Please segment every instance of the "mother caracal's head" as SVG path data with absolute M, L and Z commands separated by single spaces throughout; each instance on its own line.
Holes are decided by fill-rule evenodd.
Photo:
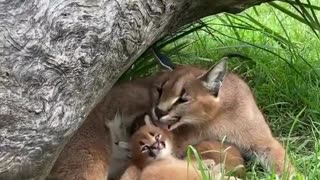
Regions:
M 178 65 L 172 66 L 172 63 L 167 64 L 168 60 L 167 58 L 165 62 L 161 62 L 161 58 L 157 58 L 160 62 L 159 64 L 163 67 L 165 72 L 160 72 L 160 74 L 154 83 L 151 89 L 151 94 L 153 105 L 151 112 L 154 122 L 163 127 L 172 130 L 184 124 L 195 125 L 201 125 L 208 121 L 217 111 L 219 107 L 219 92 L 227 72 L 227 62 L 228 58 L 223 58 L 216 64 L 206 71 L 195 67 Z

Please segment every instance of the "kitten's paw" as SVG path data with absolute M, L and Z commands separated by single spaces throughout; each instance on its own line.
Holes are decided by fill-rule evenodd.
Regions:
M 119 148 L 120 148 L 122 149 L 118 149 L 122 152 L 123 152 L 123 156 L 127 156 L 126 157 L 129 161 L 132 157 L 132 153 L 130 148 L 128 142 L 123 141 L 119 141 L 115 143 Z M 125 151 L 122 151 L 123 150 Z
M 126 150 L 130 151 L 129 144 L 129 143 L 124 141 L 120 141 L 116 144 L 118 144 L 118 146 Z

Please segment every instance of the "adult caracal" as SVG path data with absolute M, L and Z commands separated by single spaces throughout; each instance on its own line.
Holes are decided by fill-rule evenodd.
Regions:
M 168 129 L 174 133 L 174 144 L 176 144 L 177 154 L 181 154 L 185 149 L 188 144 L 196 144 L 202 140 L 215 139 L 221 140 L 225 138 L 226 141 L 235 145 L 240 148 L 243 155 L 256 155 L 263 163 L 267 169 L 274 169 L 277 174 L 282 175 L 287 168 L 290 173 L 294 173 L 295 169 L 286 157 L 286 152 L 282 145 L 273 137 L 270 129 L 257 105 L 250 89 L 246 83 L 239 77 L 232 73 L 227 73 L 227 66 L 226 62 L 228 58 L 224 58 L 208 70 L 203 70 L 195 67 L 180 65 L 173 67 L 166 65 L 168 72 L 159 75 L 155 81 L 151 92 L 153 99 L 152 118 L 154 122 Z
M 101 101 L 90 113 L 79 129 L 71 139 L 65 146 L 54 165 L 47 179 L 68 180 L 77 180 L 81 179 L 90 180 L 105 180 L 108 174 L 110 179 L 117 178 L 116 176 L 122 174 L 119 171 L 126 169 L 126 159 L 111 159 L 111 150 L 117 148 L 113 145 L 118 141 L 125 141 L 115 133 L 112 137 L 114 143 L 111 143 L 111 138 L 109 128 L 104 126 L 106 122 L 110 127 L 118 124 L 110 124 L 113 120 L 118 111 L 122 117 L 123 115 L 126 121 L 121 123 L 124 127 L 130 129 L 131 123 L 135 118 L 146 113 L 150 107 L 149 87 L 153 81 L 154 77 L 151 76 L 146 78 L 133 80 L 128 82 L 116 84 Z M 131 161 L 127 160 L 128 164 Z

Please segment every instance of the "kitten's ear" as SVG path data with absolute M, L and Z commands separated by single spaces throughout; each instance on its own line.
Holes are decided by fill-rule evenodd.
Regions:
M 163 70 L 171 71 L 175 68 L 175 64 L 170 60 L 170 58 L 160 53 L 160 52 L 157 48 L 153 46 L 151 49 L 151 50 L 155 57 L 158 62 L 159 66 L 160 64 L 161 70 Z
M 213 96 L 217 97 L 219 93 L 219 91 L 221 87 L 227 72 L 227 62 L 228 58 L 227 57 L 223 57 L 218 63 L 213 66 L 205 73 L 198 78 L 203 82 L 203 85 L 211 92 Z
M 146 125 L 149 126 L 154 126 L 154 124 L 153 124 L 149 115 L 145 115 L 144 120 Z

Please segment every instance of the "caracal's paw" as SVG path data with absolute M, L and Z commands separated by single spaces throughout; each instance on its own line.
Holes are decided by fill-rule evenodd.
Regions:
M 202 161 L 204 165 L 206 165 L 208 169 L 212 169 L 217 165 L 215 161 L 211 159 L 206 159 Z

